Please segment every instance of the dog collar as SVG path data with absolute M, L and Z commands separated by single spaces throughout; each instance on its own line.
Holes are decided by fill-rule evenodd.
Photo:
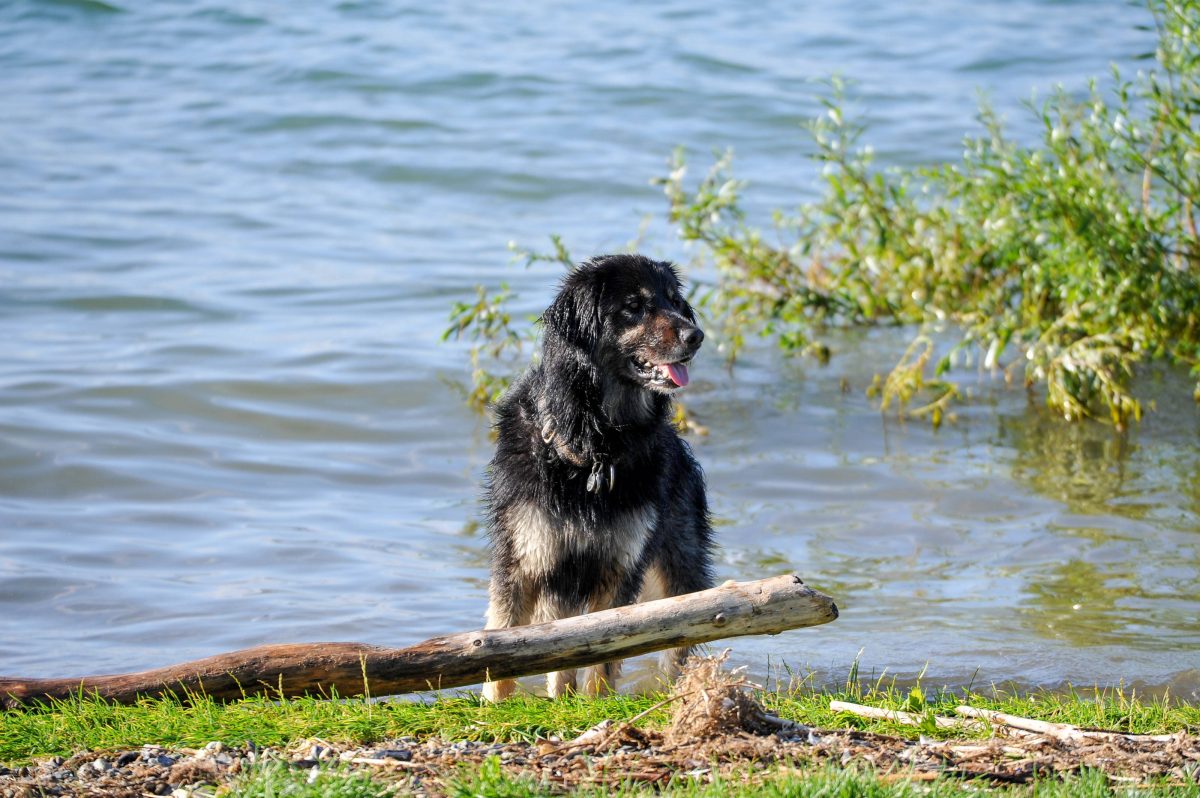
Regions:
M 615 485 L 616 473 L 615 465 L 604 455 L 595 455 L 592 459 L 592 465 L 586 485 L 587 492 L 599 494 L 603 490 L 612 491 Z M 584 465 L 584 458 L 572 450 L 557 434 L 557 425 L 553 416 L 547 415 L 540 429 L 540 437 L 545 444 L 552 447 L 564 460 L 580 467 Z

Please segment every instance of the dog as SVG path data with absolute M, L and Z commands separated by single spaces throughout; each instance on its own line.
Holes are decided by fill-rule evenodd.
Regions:
M 688 366 L 704 338 L 673 265 L 636 255 L 594 257 L 574 268 L 541 318 L 544 331 L 542 358 L 511 386 L 496 406 L 496 448 L 484 487 L 491 562 L 486 628 L 495 629 L 548 621 L 712 587 L 712 536 L 703 472 L 672 423 L 672 396 L 689 382 Z M 619 671 L 619 661 L 590 668 L 583 687 L 592 696 L 610 692 Z M 577 689 L 575 670 L 548 674 L 548 694 L 557 697 Z M 498 702 L 514 692 L 515 680 L 488 681 L 483 690 L 485 699 Z M 667 655 L 667 667 L 675 672 L 690 651 L 682 647 Z

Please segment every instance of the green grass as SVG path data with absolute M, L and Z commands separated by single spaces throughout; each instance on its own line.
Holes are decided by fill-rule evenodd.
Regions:
M 51 755 L 67 756 L 81 750 L 123 750 L 150 744 L 195 748 L 215 739 L 236 746 L 252 740 L 260 746 L 282 747 L 302 738 L 318 737 L 335 742 L 367 743 L 404 736 L 454 740 L 527 741 L 555 735 L 567 740 L 604 719 L 628 720 L 664 699 L 660 694 L 593 699 L 578 697 L 552 701 L 522 694 L 500 705 L 489 705 L 470 693 L 424 701 L 369 702 L 304 698 L 282 700 L 250 699 L 223 705 L 197 696 L 188 704 L 172 698 L 148 699 L 128 708 L 81 696 L 50 705 L 0 712 L 0 762 L 13 766 Z M 759 696 L 764 705 L 781 716 L 822 728 L 854 728 L 904 736 L 964 736 L 928 724 L 915 728 L 830 711 L 830 701 L 837 699 L 926 714 L 950 714 L 960 702 L 1050 721 L 1136 733 L 1200 731 L 1200 707 L 1163 698 L 1144 698 L 1123 689 L 1019 693 L 906 690 L 884 683 L 864 684 L 851 678 L 841 690 L 811 689 L 806 683 L 785 692 L 765 692 Z M 868 769 L 782 765 L 763 771 L 739 771 L 708 782 L 680 776 L 666 786 L 628 785 L 586 788 L 574 794 L 586 796 L 658 794 L 712 798 L 749 794 L 773 796 L 953 796 L 978 794 L 984 783 L 942 778 L 928 783 L 879 776 Z M 315 773 L 274 764 L 249 769 L 230 788 L 229 795 L 262 798 L 278 796 L 355 798 L 393 794 L 396 785 L 373 776 L 332 766 Z M 502 770 L 498 760 L 488 760 L 481 768 L 464 769 L 446 783 L 448 794 L 455 796 L 533 796 L 553 794 L 550 786 Z M 1132 794 L 1200 796 L 1200 788 L 1161 788 L 1133 793 L 1095 772 L 1064 780 L 1048 778 L 1026 786 L 1003 789 L 1006 794 L 1070 798 Z M 638 724 L 661 728 L 669 719 L 670 705 L 654 709 Z
M 763 704 L 782 717 L 824 728 L 858 728 L 909 737 L 923 736 L 944 738 L 965 736 L 960 730 L 937 728 L 932 719 L 935 715 L 954 716 L 954 708 L 961 704 L 1047 721 L 1131 733 L 1157 733 L 1183 730 L 1200 731 L 1200 706 L 1176 702 L 1167 697 L 1140 698 L 1135 692 L 1114 688 L 1056 692 L 1046 691 L 1004 693 L 998 690 L 986 693 L 940 690 L 927 693 L 920 686 L 904 692 L 892 686 L 878 684 L 870 687 L 852 686 L 836 693 L 803 690 L 786 693 L 765 693 Z M 842 700 L 922 714 L 928 722 L 915 728 L 888 721 L 872 721 L 828 709 L 832 700 Z
M 413 736 L 477 740 L 532 740 L 544 735 L 579 733 L 603 719 L 631 717 L 654 703 L 653 697 L 615 697 L 599 700 L 576 698 L 553 702 L 523 695 L 499 705 L 488 705 L 472 694 L 423 703 L 406 701 L 377 703 L 300 698 L 278 701 L 256 698 L 225 704 L 197 697 L 189 705 L 172 698 L 145 699 L 134 706 L 120 707 L 93 698 L 77 697 L 42 707 L 8 711 L 0 714 L 0 762 L 21 762 L 37 757 L 88 749 L 107 750 L 134 747 L 149 743 L 171 746 L 194 747 L 215 740 L 235 745 L 251 740 L 260 746 L 279 746 L 298 739 L 317 737 L 338 742 L 371 742 L 394 737 Z
M 982 785 L 944 777 L 926 782 L 909 781 L 902 778 L 883 779 L 869 768 L 840 768 L 832 766 L 797 768 L 783 766 L 771 772 L 736 771 L 732 774 L 714 777 L 712 781 L 678 777 L 661 789 L 630 783 L 619 788 L 603 787 L 580 790 L 572 794 L 580 796 L 627 796 L 668 795 L 677 798 L 727 798 L 749 795 L 783 798 L 957 798 L 980 795 Z M 1061 780 L 1047 779 L 1025 786 L 1004 789 L 1005 795 L 1045 798 L 1103 798 L 1120 795 L 1143 795 L 1200 796 L 1200 786 L 1180 788 L 1167 787 L 1133 790 L 1116 785 L 1101 772 L 1086 771 L 1076 777 Z M 510 776 L 501 772 L 497 762 L 452 784 L 449 794 L 457 798 L 473 798 L 477 796 L 552 796 L 554 791 L 529 779 Z
M 279 763 L 255 768 L 234 783 L 226 795 L 238 798 L 339 798 L 373 798 L 394 793 L 388 785 L 373 778 L 369 774 L 340 769 L 325 769 L 310 777 L 310 771 L 293 769 Z
M 582 798 L 606 796 L 635 796 L 664 795 L 676 798 L 726 798 L 753 795 L 775 798 L 964 798 L 981 794 L 984 785 L 944 777 L 931 781 L 912 782 L 901 778 L 883 778 L 868 768 L 811 767 L 803 769 L 782 766 L 769 772 L 738 771 L 706 781 L 681 776 L 659 787 L 628 783 L 616 786 L 585 787 L 571 793 Z M 337 770 L 323 771 L 310 783 L 308 773 L 276 766 L 255 770 L 232 787 L 231 798 L 273 798 L 278 795 L 293 798 L 373 798 L 394 793 L 390 785 L 381 780 Z M 1085 771 L 1078 776 L 1062 779 L 1047 779 L 1001 790 L 1006 796 L 1048 798 L 1108 798 L 1112 796 L 1200 796 L 1200 786 L 1132 788 L 1113 782 L 1099 772 Z M 492 758 L 477 770 L 463 772 L 446 785 L 446 794 L 454 798 L 530 798 L 559 795 L 552 787 L 525 776 L 515 776 L 502 771 L 499 760 Z
M 378 703 L 301 698 L 278 701 L 250 699 L 223 705 L 200 697 L 187 705 L 176 699 L 147 699 L 134 706 L 121 707 L 93 698 L 79 697 L 45 706 L 0 713 L 0 763 L 22 763 L 38 757 L 69 754 L 81 750 L 118 750 L 153 743 L 166 746 L 197 747 L 215 739 L 236 746 L 251 740 L 260 746 L 281 746 L 298 739 L 318 737 L 335 742 L 371 742 L 403 736 L 436 737 L 455 740 L 528 741 L 552 735 L 569 738 L 605 719 L 626 720 L 662 701 L 662 695 L 618 696 L 596 699 L 578 697 L 555 701 L 522 695 L 499 705 L 485 704 L 475 695 L 464 694 L 426 702 L 399 701 Z M 906 692 L 885 684 L 832 691 L 799 688 L 786 693 L 768 692 L 761 696 L 764 705 L 784 717 L 822 728 L 858 728 L 912 737 L 918 734 L 952 736 L 932 725 L 909 727 L 829 711 L 830 700 L 839 699 L 930 714 L 950 714 L 958 702 L 1051 721 L 1136 733 L 1200 730 L 1200 707 L 1159 698 L 1141 698 L 1132 692 L 1116 689 L 1054 693 L 966 695 L 952 691 L 922 692 L 919 688 Z M 669 719 L 670 706 L 652 711 L 640 724 L 659 727 Z

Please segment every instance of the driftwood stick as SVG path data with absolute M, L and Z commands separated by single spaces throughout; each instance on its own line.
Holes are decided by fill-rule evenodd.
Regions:
M 769 634 L 832 622 L 839 614 L 832 598 L 808 588 L 793 574 L 744 583 L 728 582 L 718 588 L 537 625 L 460 633 L 430 639 L 402 650 L 357 643 L 319 643 L 266 645 L 138 673 L 45 679 L 0 676 L 0 709 L 84 693 L 127 705 L 143 695 L 202 695 L 223 701 L 250 695 L 290 696 L 337 693 L 344 696 L 364 694 L 387 695 L 475 684 L 490 679 L 511 678 L 590 665 L 659 650 L 745 635 Z
M 924 721 L 924 715 L 897 710 L 892 710 L 836 700 L 832 700 L 830 704 L 830 710 L 838 712 L 844 712 L 858 716 L 874 719 L 889 720 L 903 725 L 918 726 Z M 980 727 L 979 723 L 957 718 L 934 716 L 934 722 L 938 728 L 957 728 L 965 730 Z
M 956 713 L 965 717 L 976 718 L 986 720 L 994 724 L 1029 731 L 1067 741 L 1076 741 L 1081 739 L 1079 729 L 1071 725 L 1054 723 L 1012 715 L 997 711 L 979 709 L 965 705 L 961 705 L 955 708 Z
M 1121 738 L 1137 741 L 1156 742 L 1173 742 L 1180 739 L 1179 734 L 1162 734 L 1156 735 L 1134 734 L 1110 731 L 1082 729 L 1071 724 L 1048 722 L 1009 714 L 997 711 L 980 709 L 964 705 L 956 707 L 956 713 L 966 717 L 984 719 L 992 723 L 1043 735 L 1067 742 L 1078 742 L 1084 740 L 1099 740 Z

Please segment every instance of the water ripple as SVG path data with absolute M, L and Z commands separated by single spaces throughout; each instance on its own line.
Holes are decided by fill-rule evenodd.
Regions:
M 535 245 L 560 232 L 579 255 L 621 248 L 647 213 L 662 219 L 662 190 L 649 184 L 676 145 L 688 146 L 699 171 L 710 151 L 734 147 L 753 222 L 812 193 L 815 175 L 799 124 L 817 112 L 817 84 L 834 71 L 855 82 L 882 164 L 917 164 L 957 155 L 984 87 L 1023 141 L 1041 125 L 1018 110 L 1032 88 L 1064 82 L 1070 92 L 1148 49 L 1142 10 L 1114 3 L 988 2 L 729 5 L 530 3 L 474 8 L 358 1 L 287 8 L 203 0 L 142 4 L 70 0 L 19 0 L 0 5 L 0 87 L 6 102 L 0 129 L 0 336 L 0 671 L 66 675 L 80 666 L 122 671 L 264 642 L 346 638 L 395 645 L 481 623 L 487 566 L 475 500 L 490 447 L 487 428 L 447 385 L 466 376 L 466 342 L 440 343 L 450 304 L 483 283 L 511 282 L 519 317 L 542 309 L 562 271 L 551 263 L 510 270 L 507 242 Z M 1167 404 L 1118 446 L 1109 433 L 1053 424 L 1023 396 L 981 380 L 958 426 L 937 431 L 883 420 L 861 392 L 899 354 L 895 335 L 837 338 L 834 364 L 817 369 L 754 343 L 731 377 L 715 352 L 702 352 L 686 401 L 712 434 L 694 442 L 708 475 L 725 579 L 796 569 L 846 608 L 839 623 L 811 634 L 739 642 L 740 659 L 760 671 L 768 658 L 837 675 L 866 644 L 862 665 L 967 682 L 974 673 L 1050 684 L 1126 678 L 1193 686 L 1200 625 L 1191 589 L 1200 581 L 1195 406 Z M 690 256 L 656 220 L 643 246 L 685 262 Z

